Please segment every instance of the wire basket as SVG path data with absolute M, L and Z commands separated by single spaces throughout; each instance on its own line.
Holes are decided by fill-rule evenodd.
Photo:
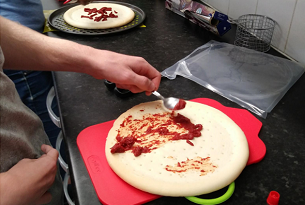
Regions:
M 237 25 L 237 30 L 235 39 L 234 44 L 236 45 L 263 52 L 267 52 L 270 48 L 270 46 L 274 30 L 275 25 L 275 21 L 272 19 L 266 16 L 259 15 L 253 14 L 247 14 L 239 17 L 236 23 Z

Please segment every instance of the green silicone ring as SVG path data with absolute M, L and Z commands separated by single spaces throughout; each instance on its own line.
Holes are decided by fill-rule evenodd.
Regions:
M 197 204 L 205 205 L 218 204 L 222 203 L 229 199 L 233 194 L 235 189 L 235 182 L 232 182 L 229 186 L 227 192 L 223 195 L 217 198 L 211 199 L 203 199 L 196 197 L 192 196 L 186 197 L 185 198 Z

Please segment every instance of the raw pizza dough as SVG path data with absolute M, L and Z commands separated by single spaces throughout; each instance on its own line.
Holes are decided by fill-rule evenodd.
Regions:
M 79 28 L 88 29 L 106 29 L 113 28 L 125 25 L 127 24 L 134 19 L 135 14 L 132 9 L 122 5 L 111 3 L 90 3 L 90 4 L 83 6 L 84 5 L 79 5 L 71 8 L 64 13 L 63 17 L 66 22 L 72 26 Z M 107 18 L 106 22 L 102 20 L 98 22 L 88 18 L 81 18 L 82 15 L 88 16 L 88 13 L 83 10 L 86 8 L 94 9 L 93 8 L 99 9 L 103 7 L 111 7 L 113 11 L 118 12 L 114 14 L 118 16 L 117 18 Z M 111 11 L 107 11 L 108 15 Z
M 212 107 L 199 103 L 188 101 L 184 109 L 177 112 L 187 117 L 195 124 L 202 124 L 203 128 L 201 132 L 202 136 L 190 140 L 195 146 L 186 143 L 186 140 L 170 141 L 149 153 L 143 153 L 137 157 L 130 151 L 112 154 L 109 149 L 117 142 L 116 137 L 121 124 L 125 118 L 131 115 L 133 118 L 142 119 L 142 116 L 149 113 L 151 114 L 167 112 L 162 105 L 162 101 L 154 101 L 137 105 L 121 115 L 115 122 L 107 137 L 105 150 L 108 163 L 115 173 L 125 181 L 131 185 L 143 191 L 158 195 L 169 196 L 194 196 L 208 193 L 219 190 L 233 182 L 240 174 L 246 165 L 249 156 L 249 152 L 247 140 L 242 130 L 226 115 L 220 111 Z M 166 168 L 177 167 L 178 163 L 191 162 L 199 158 L 209 159 L 207 165 L 203 168 L 208 172 L 203 175 L 195 169 L 191 169 L 185 172 L 177 172 L 167 171 Z

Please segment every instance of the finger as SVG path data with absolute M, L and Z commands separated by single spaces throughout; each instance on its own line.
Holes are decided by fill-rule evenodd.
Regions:
M 148 96 L 149 96 L 153 93 L 151 92 L 145 91 L 147 92 L 144 93 Z
M 41 150 L 50 157 L 56 160 L 58 159 L 59 154 L 57 150 L 52 147 L 48 145 L 43 144 L 41 147 Z
M 140 61 L 143 63 L 139 63 L 139 66 L 133 71 L 142 76 L 148 77 L 146 78 L 150 79 L 155 85 L 157 91 L 158 88 L 161 80 L 161 75 L 159 71 L 147 62 L 144 58 L 140 58 Z
M 47 203 L 51 202 L 52 198 L 52 196 L 49 192 L 45 192 L 35 203 L 37 205 L 47 204 Z
M 139 75 L 133 72 L 130 72 L 124 81 L 121 82 L 123 83 L 117 83 L 116 81 L 116 85 L 118 88 L 125 89 L 129 90 L 134 93 L 138 93 L 140 92 L 147 91 L 151 92 L 155 90 L 156 90 L 156 86 L 151 80 L 144 76 Z
M 137 73 L 137 74 L 145 76 L 150 79 L 152 79 L 158 76 L 160 76 L 160 72 L 145 60 L 144 58 L 140 57 L 135 57 L 136 62 L 133 63 L 138 66 L 134 67 L 131 68 Z
M 147 74 L 136 76 L 138 77 L 133 80 L 136 81 L 140 81 L 138 82 L 143 84 L 141 85 L 143 85 L 145 89 L 145 85 L 147 89 L 144 90 L 147 91 L 153 91 L 158 90 L 160 84 L 161 78 L 161 74 L 157 71 L 158 72 L 153 72 L 153 74 L 151 75 L 149 74 L 145 75 Z M 142 82 L 141 79 L 139 77 L 143 78 L 142 79 Z
M 132 84 L 139 88 L 143 91 L 147 91 L 151 92 L 157 89 L 155 83 L 153 81 L 146 77 L 145 76 L 135 75 L 133 79 L 132 80 L 133 83 Z
M 159 72 L 160 75 L 153 79 L 152 80 L 152 81 L 156 87 L 155 90 L 152 91 L 155 91 L 159 89 L 159 87 L 161 80 L 161 75 Z

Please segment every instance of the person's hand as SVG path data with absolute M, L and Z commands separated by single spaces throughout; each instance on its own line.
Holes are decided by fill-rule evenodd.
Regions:
M 42 145 L 41 149 L 45 154 L 37 159 L 23 159 L 10 169 L 6 172 L 0 174 L 1 175 L 0 188 L 1 192 L 0 197 L 0 204 L 11 205 L 16 205 L 33 204 L 37 205 L 44 204 L 50 202 L 52 198 L 51 194 L 46 191 L 50 188 L 54 181 L 57 170 L 57 159 L 59 154 L 57 150 L 48 145 Z
M 137 93 L 145 91 L 147 95 L 150 95 L 152 91 L 158 90 L 161 78 L 160 72 L 158 71 L 143 58 L 141 57 L 130 56 L 116 53 L 108 51 L 95 50 L 90 56 L 89 64 L 93 67 L 87 70 L 89 74 L 98 79 L 106 79 L 111 82 L 115 83 L 118 88 L 129 90 L 134 93 Z

